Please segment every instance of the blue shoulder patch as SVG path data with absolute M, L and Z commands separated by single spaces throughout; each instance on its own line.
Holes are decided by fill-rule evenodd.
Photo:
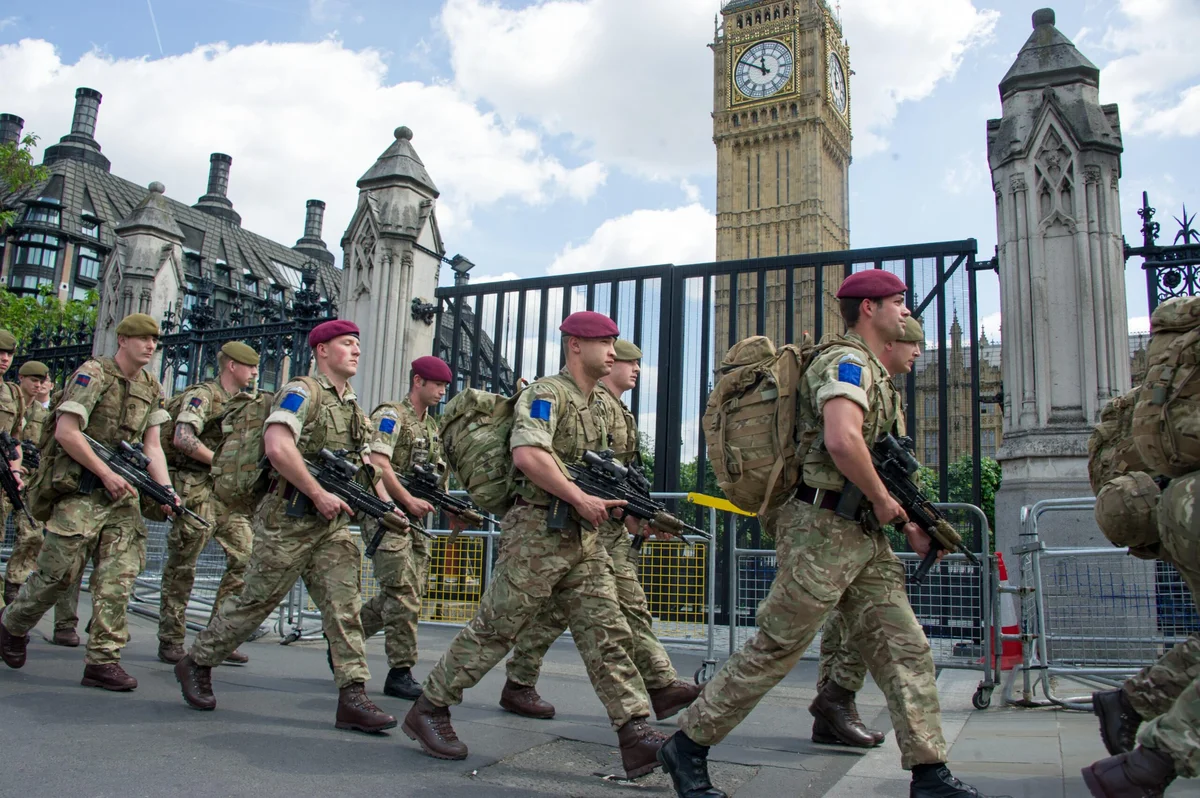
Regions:
M 549 422 L 551 415 L 551 405 L 549 401 L 542 399 L 532 401 L 530 413 L 531 418 Z
M 197 408 L 201 406 L 203 400 L 198 396 L 191 399 L 190 398 L 189 405 L 192 408 Z
M 294 413 L 298 411 L 305 400 L 305 397 L 298 393 L 290 392 L 285 397 L 281 403 L 281 409 Z
M 75 383 L 81 386 L 86 387 L 90 382 L 91 377 L 86 374 L 78 374 L 75 379 Z
M 849 362 L 841 362 L 838 366 L 838 381 L 861 387 L 862 379 L 862 367 L 856 364 Z
M 393 432 L 395 428 L 395 419 L 389 418 L 382 418 L 379 423 L 379 432 L 385 434 L 389 434 Z

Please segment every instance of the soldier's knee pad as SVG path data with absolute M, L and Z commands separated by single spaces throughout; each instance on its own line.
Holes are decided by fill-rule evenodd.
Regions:
M 1200 509 L 1196 506 L 1200 496 L 1200 472 L 1194 472 L 1171 481 L 1161 496 L 1158 509 L 1159 530 L 1163 547 L 1176 563 L 1195 565 L 1200 563 Z

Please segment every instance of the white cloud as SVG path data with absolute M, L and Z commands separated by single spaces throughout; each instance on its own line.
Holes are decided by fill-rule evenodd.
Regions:
M 476 277 L 472 277 L 470 281 L 472 285 L 484 283 L 488 283 L 515 280 L 521 277 L 514 272 L 504 272 L 503 274 L 497 275 L 484 275 Z
M 0 18 L 0 30 L 3 30 L 9 27 L 16 25 L 19 20 L 19 18 L 15 16 L 8 16 L 10 17 Z
M 117 174 L 142 184 L 162 180 L 172 198 L 191 203 L 205 192 L 209 153 L 220 150 L 233 156 L 229 195 L 247 228 L 288 244 L 301 236 L 306 198 L 319 198 L 328 202 L 324 239 L 335 252 L 357 201 L 356 181 L 392 141 L 392 129 L 403 123 L 415 131 L 413 143 L 442 194 L 438 209 L 443 234 L 468 225 L 473 208 L 508 200 L 540 205 L 558 198 L 588 199 L 604 181 L 605 169 L 595 162 L 572 168 L 543 151 L 541 134 L 480 110 L 455 87 L 412 82 L 388 84 L 383 56 L 373 50 L 353 51 L 334 39 L 315 43 L 196 46 L 191 52 L 162 59 L 118 59 L 93 51 L 72 64 L 63 62 L 51 43 L 29 39 L 0 47 L 0 110 L 25 117 L 26 131 L 38 133 L 43 147 L 69 131 L 75 87 L 88 86 L 103 92 L 96 135 Z
M 675 209 L 665 210 L 637 210 L 627 215 L 607 220 L 601 224 L 587 241 L 578 245 L 569 244 L 558 254 L 547 271 L 552 274 L 576 273 L 653 264 L 707 262 L 715 258 L 715 216 L 697 203 Z
M 996 312 L 979 319 L 979 327 L 982 334 L 986 334 L 990 342 L 994 343 L 1000 340 L 1002 329 L 1002 316 L 1000 312 Z
M 1149 332 L 1150 328 L 1150 320 L 1149 316 L 1141 316 L 1137 317 L 1130 317 L 1128 320 L 1128 330 L 1130 334 L 1144 334 Z
M 954 195 L 961 195 L 968 194 L 977 195 L 981 191 L 986 191 L 988 187 L 990 178 L 985 154 L 973 151 L 961 154 L 946 167 L 943 177 L 943 189 L 948 193 Z

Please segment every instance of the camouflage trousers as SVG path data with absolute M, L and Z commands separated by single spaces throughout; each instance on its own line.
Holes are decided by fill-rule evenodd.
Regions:
M 861 690 L 864 684 L 867 668 L 849 629 L 839 605 L 831 610 L 825 622 L 822 635 L 818 676 L 818 686 L 831 681 L 845 689 L 854 692 Z
M 792 498 L 782 505 L 771 524 L 777 544 L 778 571 L 768 595 L 757 610 L 758 631 L 706 685 L 700 697 L 683 714 L 680 725 L 685 734 L 702 746 L 719 743 L 749 714 L 765 694 L 789 672 L 807 648 L 832 609 L 840 604 L 848 628 L 856 632 L 858 648 L 874 679 L 886 697 L 905 768 L 944 761 L 948 750 L 943 736 L 931 648 L 909 604 L 905 590 L 905 570 L 882 533 L 867 533 L 862 526 Z
M 475 617 L 458 633 L 424 683 L 425 696 L 438 707 L 461 703 L 463 691 L 476 684 L 510 651 L 521 632 L 549 601 L 562 601 L 575 642 L 597 696 L 604 705 L 614 730 L 633 719 L 647 717 L 650 709 L 644 683 L 628 653 L 631 633 L 619 606 L 612 561 L 595 531 L 581 530 L 574 522 L 564 530 L 547 530 L 547 509 L 518 504 L 504 516 L 498 560 Z
M 273 492 L 262 500 L 252 520 L 254 537 L 244 587 L 237 597 L 221 605 L 206 629 L 199 634 L 189 653 L 197 665 L 217 667 L 260 626 L 282 601 L 298 579 L 302 578 L 311 598 L 320 611 L 333 662 L 335 683 L 340 688 L 369 680 L 361 622 L 360 552 L 349 531 L 346 515 L 339 515 L 332 523 L 315 514 L 298 519 L 286 516 L 283 498 Z
M 603 544 L 612 559 L 619 605 L 631 632 L 630 645 L 626 650 L 637 668 L 647 689 L 653 690 L 670 686 L 678 677 L 665 650 L 652 630 L 653 621 L 638 574 L 637 555 L 632 549 L 631 541 L 624 525 L 617 522 L 605 523 L 599 532 Z M 544 657 L 549 648 L 569 626 L 566 602 L 561 595 L 546 604 L 535 618 L 521 630 L 506 668 L 508 680 L 531 687 L 536 685 Z
M 186 610 L 194 585 L 196 567 L 201 554 L 210 539 L 215 539 L 225 552 L 226 568 L 218 587 L 210 616 L 210 621 L 221 604 L 241 591 L 249 558 L 253 536 L 250 520 L 245 515 L 230 513 L 212 493 L 210 475 L 200 472 L 175 472 L 175 487 L 188 508 L 209 522 L 211 526 L 206 528 L 201 523 L 186 515 L 175 520 L 167 537 L 167 559 L 162 572 L 158 638 L 162 643 L 184 643 L 186 627 Z
M 372 560 L 373 573 L 381 591 L 362 605 L 361 618 L 364 638 L 369 638 L 381 630 L 385 632 L 385 647 L 389 668 L 411 668 L 417 661 L 417 624 L 428 579 L 429 545 L 425 536 L 415 531 L 402 535 L 389 532 L 385 538 L 387 549 L 379 548 Z
M 44 536 L 41 524 L 31 524 L 23 513 L 14 513 L 15 539 L 5 572 L 5 581 L 13 585 L 23 585 L 35 569 L 38 557 L 43 545 Z M 74 630 L 79 622 L 77 613 L 80 585 L 77 581 L 72 587 L 59 598 L 54 607 L 54 626 L 56 630 Z
M 1148 722 L 1139 733 L 1139 744 L 1166 752 L 1175 763 L 1178 774 L 1192 779 L 1200 775 L 1200 635 L 1193 634 L 1184 643 L 1175 646 L 1155 663 L 1126 681 L 1123 689 L 1135 709 Z M 1160 499 L 1159 522 L 1162 545 L 1190 588 L 1194 599 L 1200 595 L 1200 514 L 1195 507 L 1200 494 L 1200 471 L 1172 481 Z
M 4 612 L 3 623 L 10 633 L 23 636 L 65 595 L 76 588 L 89 558 L 93 558 L 94 567 L 90 582 L 93 612 L 89 627 L 86 660 L 89 664 L 119 663 L 121 650 L 128 642 L 127 607 L 135 579 L 145 566 L 147 531 L 136 503 L 127 499 L 114 505 L 104 496 L 71 494 L 58 499 L 47 525 L 44 542 L 37 559 L 37 570 L 28 578 L 16 600 Z

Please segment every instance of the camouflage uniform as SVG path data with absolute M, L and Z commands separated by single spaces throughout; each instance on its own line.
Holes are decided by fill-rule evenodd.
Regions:
M 425 697 L 436 707 L 461 703 L 463 690 L 474 685 L 508 653 L 524 626 L 534 618 L 548 600 L 564 604 L 573 636 L 598 697 L 604 704 L 614 729 L 619 729 L 632 719 L 647 717 L 650 709 L 644 683 L 626 652 L 631 647 L 630 631 L 618 603 L 612 560 L 595 530 L 584 528 L 574 514 L 563 531 L 546 528 L 550 495 L 519 474 L 514 487 L 519 502 L 503 518 L 499 555 L 491 581 L 471 622 L 457 635 L 423 684 Z M 585 397 L 568 371 L 542 379 L 527 388 L 516 401 L 510 447 L 533 446 L 550 453 L 563 462 L 577 462 L 585 449 L 604 449 L 607 441 L 606 414 L 595 392 Z
M 26 582 L 15 602 L 4 611 L 3 624 L 11 635 L 25 635 L 62 596 L 77 585 L 89 557 L 95 557 L 90 585 L 93 608 L 85 661 L 90 665 L 118 664 L 120 652 L 129 639 L 126 611 L 134 580 L 144 567 L 147 532 L 136 496 L 126 495 L 115 503 L 99 483 L 91 493 L 66 492 L 56 497 L 35 571 Z M 79 418 L 81 428 L 97 441 L 114 447 L 122 441 L 140 444 L 149 428 L 159 426 L 170 418 L 163 408 L 162 388 L 158 380 L 143 368 L 133 380 L 125 377 L 112 357 L 86 361 L 68 380 L 55 419 L 67 412 Z M 41 469 L 51 469 L 50 474 L 79 473 L 82 469 L 55 443 L 44 453 Z
M 702 746 L 720 742 L 791 669 L 808 646 L 831 609 L 840 604 L 848 628 L 855 631 L 860 652 L 887 700 L 904 767 L 945 762 L 947 750 L 942 733 L 933 662 L 929 645 L 905 594 L 905 571 L 883 532 L 791 497 L 772 518 L 777 549 L 778 576 L 757 612 L 758 631 L 706 686 L 699 699 L 686 710 L 679 725 L 687 736 Z M 798 394 L 798 413 L 810 430 L 820 425 L 824 403 L 833 398 L 848 398 L 864 410 L 863 440 L 872 441 L 896 426 L 901 401 L 881 362 L 854 331 L 845 335 L 845 343 L 822 352 L 805 374 Z M 802 480 L 811 489 L 840 492 L 845 482 L 818 438 L 805 457 Z
M 427 580 L 429 553 L 426 537 L 413 530 L 404 534 L 389 533 L 384 536 L 372 561 L 375 578 L 380 586 L 380 593 L 364 603 L 361 615 L 364 637 L 369 638 L 382 629 L 385 633 L 385 648 L 390 668 L 411 668 L 417 660 L 417 624 Z M 437 421 L 428 411 L 424 419 L 420 419 L 407 396 L 402 402 L 381 404 L 370 416 L 374 429 L 369 450 L 388 456 L 397 475 L 408 473 L 414 464 L 432 464 L 444 475 L 442 485 L 444 490 L 447 479 Z
M 627 650 L 649 691 L 664 688 L 675 682 L 677 675 L 666 652 L 653 631 L 653 621 L 638 574 L 638 553 L 632 549 L 631 540 L 623 523 L 610 519 L 599 530 L 600 541 L 612 558 L 620 607 L 631 631 L 630 646 Z M 506 666 L 508 678 L 515 683 L 529 687 L 536 685 L 543 659 L 550 646 L 568 627 L 567 606 L 560 600 L 547 604 L 535 619 L 528 623 L 517 638 L 513 653 Z M 619 460 L 628 464 L 638 451 L 636 420 L 620 398 L 601 382 L 596 391 L 608 415 L 609 440 Z
M 209 466 L 182 454 L 172 465 L 174 487 L 186 507 L 210 523 L 207 528 L 190 516 L 182 515 L 174 521 L 167 539 L 167 557 L 162 576 L 158 638 L 162 643 L 182 645 L 185 637 L 186 608 L 193 589 L 196 565 L 203 550 L 210 539 L 215 539 L 225 552 L 226 568 L 219 585 L 210 615 L 210 621 L 222 603 L 241 592 L 253 537 L 250 521 L 246 515 L 230 512 L 214 493 Z M 183 395 L 175 424 L 189 424 L 196 432 L 200 442 L 212 451 L 218 447 L 222 438 L 220 417 L 231 394 L 222 387 L 218 379 L 188 388 Z
M 340 688 L 369 680 L 360 617 L 360 552 L 349 529 L 350 519 L 342 512 L 331 522 L 312 510 L 302 518 L 286 517 L 286 502 L 295 489 L 279 477 L 259 504 L 253 519 L 254 540 L 242 593 L 220 607 L 206 629 L 199 634 L 189 654 L 195 664 L 206 668 L 220 665 L 273 612 L 299 578 L 303 579 L 310 595 L 321 612 L 325 635 L 330 643 L 336 684 Z M 278 394 L 265 425 L 280 424 L 292 431 L 301 454 L 313 457 L 321 448 L 348 450 L 347 458 L 361 464 L 370 435 L 370 423 L 348 384 L 341 398 L 327 377 L 319 372 L 315 378 L 291 380 Z M 313 386 L 322 393 L 313 397 Z
M 24 513 L 14 513 L 15 539 L 5 573 L 5 580 L 11 585 L 23 585 L 35 568 L 38 555 L 43 543 L 42 523 L 31 523 Z M 77 582 L 56 602 L 54 627 L 58 630 L 74 630 L 78 622 L 77 612 L 79 593 L 79 583 Z M 38 402 L 33 400 L 24 412 L 24 426 L 21 439 L 38 445 L 49 411 Z M 28 469 L 24 479 L 27 484 L 32 477 L 32 472 Z
M 18 384 L 0 380 L 0 431 L 7 432 L 19 441 L 22 437 L 22 431 L 24 424 L 25 405 Z M 0 490 L 0 518 L 7 518 L 12 508 L 6 496 Z

